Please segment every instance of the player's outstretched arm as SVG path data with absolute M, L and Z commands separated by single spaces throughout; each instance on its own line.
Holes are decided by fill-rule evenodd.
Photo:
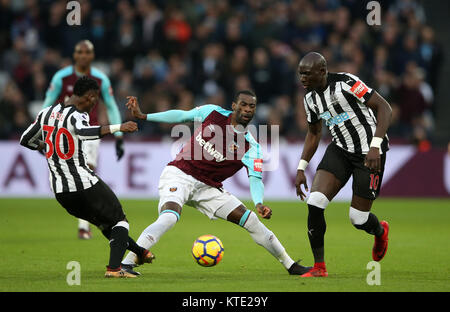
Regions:
M 138 103 L 137 98 L 132 96 L 128 96 L 126 106 L 130 111 L 133 117 L 141 120 L 145 120 L 154 122 L 173 123 L 178 123 L 192 121 L 199 115 L 199 110 L 195 108 L 191 110 L 187 111 L 183 110 L 170 110 L 163 112 L 147 114 L 142 113 Z
M 109 134 L 113 134 L 119 131 L 122 132 L 127 132 L 129 133 L 137 131 L 138 129 L 137 123 L 136 123 L 132 121 L 128 121 L 126 122 L 121 124 L 115 125 L 111 125 L 101 126 L 100 133 L 101 137 L 102 136 Z
M 71 119 L 71 122 L 74 127 L 75 134 L 82 140 L 93 140 L 98 139 L 108 134 L 113 134 L 119 131 L 124 132 L 133 132 L 138 130 L 137 124 L 135 122 L 129 121 L 121 124 L 100 126 L 90 126 L 87 120 L 86 115 L 80 114 L 74 114 Z
M 374 136 L 370 145 L 370 149 L 365 159 L 365 166 L 377 172 L 381 170 L 381 161 L 380 152 L 381 144 L 387 132 L 387 130 L 391 121 L 392 111 L 391 107 L 387 101 L 380 95 L 375 91 L 367 102 L 367 106 L 376 112 L 377 122 L 376 130 Z
M 297 195 L 303 200 L 306 198 L 306 195 L 301 188 L 302 184 L 307 192 L 308 188 L 306 177 L 304 171 L 307 165 L 315 153 L 319 144 L 321 137 L 322 121 L 320 120 L 316 122 L 309 125 L 301 158 L 298 168 L 295 183 Z
M 113 134 L 119 131 L 122 132 L 126 132 L 130 133 L 138 130 L 138 127 L 136 123 L 132 121 L 128 121 L 122 124 L 114 125 L 96 126 L 90 127 L 86 127 L 82 129 L 77 129 L 76 134 L 85 138 L 86 139 L 97 139 L 102 137 L 108 134 Z M 99 133 L 98 138 L 95 134 L 95 131 Z

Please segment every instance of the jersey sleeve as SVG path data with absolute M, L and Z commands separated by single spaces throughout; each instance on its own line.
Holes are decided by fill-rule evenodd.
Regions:
M 264 194 L 264 185 L 262 179 L 254 176 L 249 176 L 249 181 L 251 196 L 255 206 L 260 203 L 261 204 L 263 204 Z
M 195 121 L 198 121 L 203 122 L 213 111 L 217 111 L 223 115 L 228 116 L 231 112 L 217 105 L 210 104 L 206 104 L 195 108 L 193 109 L 196 110 Z
M 373 89 L 369 87 L 361 80 L 356 76 L 348 73 L 345 73 L 345 79 L 342 83 L 342 89 L 356 98 L 359 102 L 364 103 L 369 100 L 374 91 L 373 90 Z
M 75 133 L 79 139 L 84 140 L 93 140 L 101 138 L 101 126 L 89 126 L 89 118 L 88 114 L 84 113 L 73 113 L 70 121 L 74 128 Z
M 253 176 L 258 178 L 262 178 L 263 157 L 262 154 L 260 145 L 252 138 L 253 139 L 249 140 L 251 145 L 249 149 L 244 155 L 241 161 L 246 167 L 249 176 Z M 247 137 L 250 135 L 249 133 L 245 136 Z
M 46 92 L 45 100 L 44 101 L 43 108 L 45 108 L 49 107 L 55 103 L 59 96 L 61 92 L 63 83 L 62 78 L 59 71 L 53 77 L 51 81 L 50 85 Z
M 200 106 L 188 111 L 180 110 L 171 110 L 163 112 L 147 114 L 147 120 L 153 122 L 176 123 L 186 122 L 197 121 L 203 122 L 210 113 L 215 110 L 225 115 L 230 112 L 216 105 L 209 104 L 207 105 Z
M 25 130 L 20 139 L 20 144 L 23 146 L 28 148 L 32 150 L 37 150 L 39 146 L 39 139 L 42 135 L 41 128 L 41 121 L 43 113 L 46 109 L 40 111 L 34 123 L 32 124 Z
M 304 100 L 304 105 L 306 114 L 307 122 L 311 124 L 315 123 L 319 121 L 319 117 L 314 110 L 309 105 L 309 103 L 305 95 Z
M 101 93 L 107 110 L 107 114 L 108 118 L 110 124 L 121 124 L 122 122 L 121 116 L 116 102 L 114 98 L 112 89 L 111 84 L 109 79 L 106 75 L 102 75 Z M 121 136 L 124 134 L 119 131 L 114 133 L 115 136 Z

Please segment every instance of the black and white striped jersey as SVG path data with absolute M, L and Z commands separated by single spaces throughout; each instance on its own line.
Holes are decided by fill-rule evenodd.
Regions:
M 328 73 L 327 86 L 325 90 L 321 92 L 313 91 L 308 92 L 304 97 L 304 104 L 308 123 L 314 123 L 322 119 L 331 131 L 332 141 L 340 147 L 348 152 L 360 154 L 367 154 L 370 148 L 371 141 L 375 133 L 377 121 L 373 111 L 365 104 L 369 99 L 374 91 L 358 78 L 354 75 L 347 73 Z M 389 148 L 387 135 L 386 135 L 381 146 L 380 153 L 385 153 Z
M 20 140 L 20 144 L 31 149 L 37 149 L 39 145 L 39 141 L 43 141 L 46 145 L 45 155 L 48 163 L 50 184 L 53 192 L 57 193 L 78 191 L 89 188 L 97 183 L 98 179 L 94 172 L 87 166 L 86 157 L 83 151 L 83 140 L 100 139 L 100 126 L 89 126 L 89 114 L 78 111 L 73 105 L 69 106 L 64 106 L 64 104 L 56 104 L 40 111 L 35 121 L 23 134 Z

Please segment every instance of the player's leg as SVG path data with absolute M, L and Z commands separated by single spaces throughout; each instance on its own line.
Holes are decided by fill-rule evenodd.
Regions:
M 83 150 L 86 154 L 87 164 L 91 170 L 95 171 L 96 167 L 97 167 L 98 151 L 100 140 L 89 140 L 87 141 L 83 141 Z M 92 234 L 89 222 L 83 219 L 79 218 L 78 221 L 78 239 L 90 239 L 92 236 Z
M 374 214 L 370 212 L 374 200 L 364 198 L 354 194 L 352 197 L 351 206 L 349 210 L 349 217 L 352 224 L 359 230 L 363 230 L 372 235 L 381 236 L 384 232 L 383 228 L 377 218 Z
M 387 251 L 389 226 L 385 220 L 380 222 L 375 214 L 371 212 L 372 205 L 375 199 L 378 197 L 384 171 L 385 155 L 382 155 L 381 160 L 381 172 L 371 172 L 368 168 L 363 165 L 363 160 L 356 162 L 355 160 L 355 167 L 353 175 L 353 195 L 349 212 L 349 218 L 354 227 L 375 236 L 375 241 L 372 252 L 373 258 L 375 261 L 379 261 L 383 258 Z
M 172 228 L 176 224 L 179 219 L 181 215 L 182 210 L 181 205 L 175 202 L 167 202 L 162 205 L 160 209 L 160 213 L 156 221 L 151 224 L 146 228 L 142 232 L 137 241 L 137 244 L 148 250 L 154 246 L 164 234 Z M 137 257 L 135 252 L 129 252 L 125 258 L 122 262 L 123 265 L 131 266 L 140 265 L 144 263 L 151 263 L 154 258 L 153 254 L 152 257 L 147 259 L 146 257 L 143 258 Z
M 78 221 L 78 238 L 80 239 L 84 239 L 86 240 L 91 238 L 92 237 L 92 233 L 91 231 L 89 222 L 85 220 L 79 218 Z
M 307 222 L 308 232 L 308 236 L 315 263 L 314 268 L 311 272 L 307 273 L 307 276 L 327 276 L 324 251 L 324 238 L 326 230 L 326 224 L 324 212 L 326 207 L 348 180 L 351 174 L 349 167 L 349 162 L 346 158 L 344 151 L 332 143 L 328 147 L 320 164 L 319 165 L 311 187 L 311 192 L 307 200 L 308 210 L 308 218 Z
M 123 213 L 120 203 L 110 189 L 100 180 L 95 185 L 88 189 L 81 191 L 70 193 L 66 193 L 56 194 L 56 198 L 61 205 L 73 216 L 86 220 L 97 226 L 102 230 L 107 229 L 110 242 L 110 257 L 105 276 L 118 277 L 133 277 L 120 270 L 120 262 L 123 257 L 128 242 L 128 232 L 129 226 Z
M 142 232 L 137 241 L 137 244 L 148 250 L 159 241 L 162 236 L 175 225 L 180 218 L 182 210 L 182 207 L 188 198 L 192 188 L 190 178 L 178 169 L 172 166 L 168 166 L 163 171 L 160 178 L 159 187 L 159 191 L 160 199 L 158 209 L 159 215 L 156 221 L 151 224 Z M 122 263 L 128 266 L 133 266 L 142 264 L 133 252 L 129 252 Z
M 109 234 L 110 256 L 105 277 L 135 277 L 135 275 L 125 271 L 121 268 L 121 262 L 126 251 L 129 246 L 130 237 L 129 236 L 129 225 L 120 202 L 112 190 L 100 178 L 97 184 L 85 191 L 85 195 L 86 201 L 90 202 L 89 209 L 90 215 L 86 220 L 99 227 L 104 234 Z
M 138 245 L 134 240 L 134 239 L 129 236 L 128 238 L 127 249 L 128 250 L 136 254 L 139 258 L 143 259 L 153 255 L 148 255 L 149 251 L 144 248 Z M 104 229 L 103 231 L 102 229 L 102 233 L 109 241 L 111 238 L 111 229 Z
M 254 241 L 259 245 L 265 248 L 270 253 L 292 274 L 298 274 L 306 272 L 310 269 L 306 268 L 294 262 L 289 256 L 275 234 L 268 229 L 259 219 L 253 211 L 249 210 L 234 196 L 225 190 L 206 186 L 201 184 L 193 194 L 192 199 L 193 206 L 211 219 L 220 218 L 239 225 L 247 230 Z
M 323 169 L 317 171 L 313 181 L 310 194 L 307 200 L 308 210 L 308 217 L 307 221 L 308 235 L 309 240 L 314 259 L 314 269 L 307 273 L 308 276 L 327 276 L 324 251 L 324 238 L 326 231 L 326 222 L 324 213 L 325 209 L 329 203 L 335 196 L 344 184 L 333 174 Z
M 295 262 L 288 254 L 274 233 L 267 228 L 259 219 L 257 215 L 252 211 L 247 209 L 244 205 L 240 204 L 239 206 L 231 210 L 227 205 L 217 210 L 215 215 L 230 222 L 237 224 L 247 230 L 254 241 L 259 245 L 263 247 L 279 261 L 286 269 L 291 274 L 296 275 L 300 275 L 308 272 L 310 268 L 304 267 Z

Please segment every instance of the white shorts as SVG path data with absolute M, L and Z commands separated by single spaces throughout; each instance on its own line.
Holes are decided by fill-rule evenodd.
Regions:
M 157 211 L 161 212 L 161 208 L 165 203 L 170 201 L 178 203 L 182 208 L 184 204 L 194 207 L 211 219 L 221 218 L 226 220 L 228 214 L 241 205 L 243 205 L 241 201 L 224 189 L 220 190 L 219 189 L 208 185 L 183 172 L 183 171 L 174 166 L 166 166 L 161 174 L 158 187 L 160 199 Z
M 85 154 L 87 159 L 87 163 L 95 168 L 97 167 L 98 154 L 99 144 L 100 146 L 100 141 L 101 140 L 98 139 L 94 140 L 87 140 L 83 141 L 83 150 Z

